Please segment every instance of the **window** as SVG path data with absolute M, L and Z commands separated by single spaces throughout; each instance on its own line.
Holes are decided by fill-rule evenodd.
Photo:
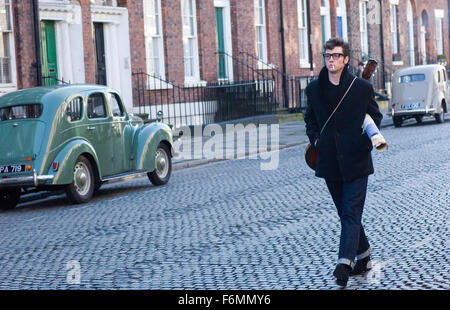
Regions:
M 436 18 L 436 41 L 437 55 L 440 55 L 444 54 L 443 49 L 443 18 Z
M 0 108 L 0 121 L 14 120 L 19 119 L 25 119 L 38 118 L 41 116 L 43 108 L 42 104 L 24 104 L 10 107 Z
M 113 116 L 115 116 L 119 117 L 124 116 L 124 112 L 123 111 L 121 103 L 120 105 L 120 100 L 117 96 L 116 94 L 111 94 L 111 99 L 110 104 L 111 102 L 111 108 Z
M 423 74 L 410 74 L 412 75 L 408 75 L 400 76 L 399 81 L 400 83 L 404 83 L 415 82 L 425 81 L 425 75 Z
M 10 0 L 0 0 L 0 30 L 1 34 L 0 43 L 0 84 L 5 84 L 12 83 L 12 69 L 11 62 L 12 64 L 11 53 L 12 55 L 11 49 L 13 45 L 12 40 L 13 32 L 12 34 L 11 17 L 11 4 Z
M 398 39 L 397 12 L 397 5 L 391 4 L 390 7 L 390 17 L 391 37 L 392 53 L 397 55 L 399 51 L 398 46 Z
M 199 80 L 198 49 L 197 31 L 196 20 L 196 11 L 195 0 L 182 0 L 182 12 L 183 34 L 184 65 L 185 73 L 185 80 Z
M 255 14 L 256 39 L 257 55 L 258 59 L 263 62 L 268 63 L 267 50 L 266 24 L 265 11 L 265 0 L 254 0 Z
M 337 24 L 338 36 L 342 38 L 346 41 L 348 41 L 347 17 L 347 10 L 345 0 L 337 0 L 336 15 L 337 13 Z
M 302 66 L 308 65 L 309 61 L 308 37 L 307 18 L 307 11 L 306 0 L 297 0 L 298 16 L 299 39 L 300 64 Z
M 360 23 L 361 43 L 361 48 L 362 56 L 364 57 L 369 55 L 368 36 L 367 15 L 367 3 L 365 0 L 361 0 L 359 4 L 360 10 Z
M 144 0 L 144 17 L 145 37 L 146 53 L 147 73 L 158 78 L 165 79 L 165 69 L 163 34 L 162 23 L 161 4 L 161 0 Z
M 88 101 L 88 118 L 92 119 L 99 118 L 106 118 L 106 113 L 104 96 L 102 94 L 98 93 L 99 94 L 94 94 L 89 96 Z
M 91 0 L 91 4 L 95 5 L 108 6 L 117 6 L 117 0 Z
M 80 97 L 79 97 L 72 99 L 68 104 L 66 109 L 66 113 L 68 117 L 70 122 L 73 122 L 81 120 L 82 111 L 83 99 Z

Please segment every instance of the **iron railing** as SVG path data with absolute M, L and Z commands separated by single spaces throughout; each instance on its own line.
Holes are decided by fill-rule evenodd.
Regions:
M 44 86 L 59 85 L 68 85 L 72 83 L 69 81 L 65 81 L 64 78 L 60 79 L 57 78 L 52 76 L 42 76 L 42 82 Z

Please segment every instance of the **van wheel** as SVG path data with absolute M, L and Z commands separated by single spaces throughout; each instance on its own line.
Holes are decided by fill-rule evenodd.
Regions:
M 15 208 L 19 201 L 21 192 L 21 188 L 17 189 L 5 190 L 0 191 L 0 209 L 5 210 L 9 210 Z
M 77 204 L 85 203 L 89 201 L 92 197 L 94 192 L 95 186 L 95 180 L 92 167 L 90 162 L 85 156 L 80 156 L 77 160 L 74 166 L 73 173 L 73 179 L 72 183 L 66 186 L 66 194 L 70 201 Z
M 437 123 L 443 123 L 445 120 L 445 115 L 444 104 L 442 104 L 441 111 L 441 113 L 437 114 L 435 114 L 435 118 Z
M 402 126 L 403 118 L 401 117 L 393 117 L 393 122 L 395 127 L 400 127 Z
M 417 115 L 419 116 L 415 116 L 416 121 L 418 124 L 422 124 L 423 120 L 423 115 Z
M 171 159 L 170 152 L 166 144 L 160 143 L 156 151 L 155 156 L 155 170 L 151 172 L 147 173 L 149 179 L 153 185 L 158 186 L 167 184 L 170 178 L 172 170 L 172 163 Z

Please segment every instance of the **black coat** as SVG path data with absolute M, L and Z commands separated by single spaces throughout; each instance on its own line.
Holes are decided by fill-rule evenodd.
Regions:
M 372 144 L 366 134 L 362 132 L 362 126 L 366 113 L 371 116 L 379 129 L 383 117 L 375 100 L 373 87 L 368 81 L 357 78 L 344 100 L 328 124 L 317 142 L 318 158 L 316 169 L 316 176 L 332 181 L 350 181 L 373 174 L 374 170 L 371 156 Z M 320 131 L 331 114 L 329 107 L 329 97 L 326 92 L 328 83 L 328 71 L 325 66 L 321 71 L 319 78 L 314 80 L 307 86 L 306 91 L 308 105 L 304 117 L 306 125 L 306 132 L 312 145 L 319 136 Z M 351 83 L 354 77 L 346 67 L 343 71 L 340 80 L 339 96 L 334 102 L 335 107 Z

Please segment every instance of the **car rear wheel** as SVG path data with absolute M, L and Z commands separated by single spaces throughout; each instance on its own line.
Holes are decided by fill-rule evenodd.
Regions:
M 402 117 L 400 117 L 396 116 L 398 117 L 393 117 L 393 122 L 395 127 L 401 127 L 403 121 Z
M 73 182 L 66 187 L 66 194 L 70 201 L 77 204 L 85 203 L 89 201 L 92 197 L 94 192 L 95 186 L 95 180 L 92 167 L 90 161 L 86 158 L 84 156 L 80 156 L 77 160 L 73 170 Z
M 155 154 L 155 170 L 151 172 L 147 173 L 149 179 L 154 185 L 158 186 L 162 185 L 167 184 L 170 178 L 172 170 L 172 163 L 169 149 L 166 144 L 160 143 Z
M 7 210 L 15 208 L 19 201 L 21 192 L 21 188 L 17 189 L 5 190 L 0 191 L 0 209 L 5 210 Z

